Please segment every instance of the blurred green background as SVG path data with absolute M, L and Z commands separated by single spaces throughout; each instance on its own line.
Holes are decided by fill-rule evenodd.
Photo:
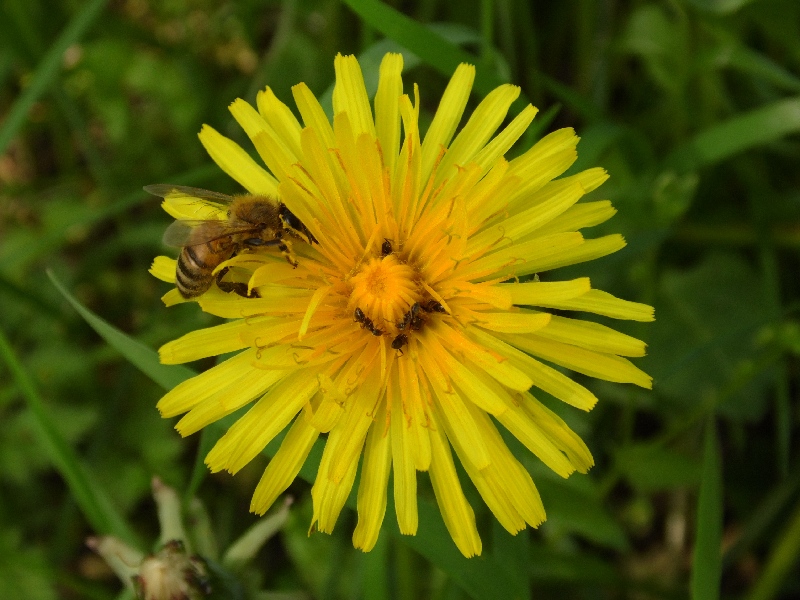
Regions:
M 368 81 L 385 50 L 406 52 L 406 91 L 415 80 L 421 87 L 423 123 L 428 123 L 449 74 L 463 56 L 479 66 L 474 104 L 499 81 L 515 82 L 541 111 L 517 153 L 555 127 L 574 126 L 582 138 L 578 168 L 605 166 L 612 177 L 594 196 L 611 199 L 620 213 L 593 234 L 622 232 L 628 248 L 590 264 L 546 274 L 548 279 L 590 274 L 594 287 L 656 306 L 656 323 L 615 325 L 649 343 L 647 358 L 636 362 L 655 377 L 653 392 L 579 378 L 602 399 L 590 414 L 558 408 L 593 451 L 597 465 L 588 475 L 562 480 L 512 445 L 534 476 L 550 518 L 539 530 L 510 538 L 475 500 L 485 556 L 471 561 L 452 559 L 449 539 L 435 556 L 421 554 L 389 531 L 395 516 L 388 511 L 382 543 L 368 556 L 351 549 L 355 514 L 346 510 L 333 536 L 307 535 L 310 510 L 309 484 L 299 480 L 289 490 L 297 497 L 289 522 L 242 576 L 245 586 L 322 599 L 490 598 L 495 581 L 509 581 L 520 598 L 800 598 L 800 457 L 797 441 L 800 266 L 800 3 L 795 0 L 581 0 L 558 2 L 515 0 L 347 0 L 239 0 L 1 0 L 0 5 L 0 574 L 0 598 L 116 598 L 122 587 L 102 561 L 83 545 L 87 535 L 132 529 L 149 551 L 158 534 L 149 481 L 156 474 L 183 493 L 188 489 L 198 451 L 197 436 L 183 441 L 154 408 L 164 390 L 93 331 L 46 276 L 46 268 L 87 308 L 150 349 L 214 320 L 191 304 L 165 309 L 159 300 L 168 287 L 146 273 L 170 219 L 140 187 L 165 181 L 229 192 L 236 189 L 206 156 L 196 136 L 203 122 L 243 143 L 244 137 L 225 109 L 238 96 L 252 102 L 266 84 L 289 103 L 291 85 L 304 80 L 318 96 L 330 89 L 336 52 L 359 54 Z M 198 488 L 223 548 L 256 521 L 248 512 L 250 495 L 267 460 L 264 456 L 235 477 L 211 475 Z

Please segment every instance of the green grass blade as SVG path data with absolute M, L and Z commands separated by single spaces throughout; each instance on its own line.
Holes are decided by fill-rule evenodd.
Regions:
M 735 12 L 754 0 L 689 0 L 691 4 L 695 6 L 699 9 L 711 13 L 715 13 L 719 15 L 729 14 Z
M 790 72 L 767 57 L 742 45 L 732 47 L 726 61 L 730 67 L 761 79 L 791 92 L 800 92 L 800 79 Z
M 117 512 L 104 490 L 93 480 L 89 471 L 63 437 L 54 423 L 33 381 L 18 359 L 4 333 L 0 329 L 0 355 L 7 365 L 32 414 L 35 433 L 45 452 L 63 478 L 70 490 L 72 496 L 90 525 L 97 533 L 114 536 L 141 547 L 141 544 L 134 532 L 129 528 L 121 514 Z
M 159 361 L 158 354 L 153 350 L 123 333 L 81 305 L 66 289 L 57 279 L 53 273 L 48 270 L 48 276 L 53 284 L 64 297 L 80 314 L 95 331 L 130 362 L 164 389 L 169 390 L 178 384 L 195 375 L 194 371 L 186 367 L 178 365 L 162 365 Z
M 693 600 L 718 600 L 720 592 L 722 519 L 723 503 L 721 469 L 715 421 L 713 416 L 709 416 L 705 436 L 703 469 L 698 504 L 697 528 L 693 560 L 691 583 L 691 592 Z
M 667 160 L 668 165 L 682 172 L 693 170 L 718 163 L 742 151 L 776 141 L 788 134 L 800 131 L 800 97 L 795 97 L 790 99 L 779 101 L 738 116 L 714 126 L 699 134 L 687 144 L 674 151 Z
M 36 69 L 31 81 L 11 107 L 0 129 L 0 155 L 3 154 L 8 145 L 22 126 L 30 109 L 57 77 L 62 64 L 64 52 L 79 40 L 93 23 L 109 0 L 91 0 L 78 12 L 51 46 Z
M 195 371 L 180 365 L 162 365 L 156 352 L 120 331 L 93 313 L 77 301 L 55 277 L 52 272 L 47 272 L 52 283 L 64 297 L 97 333 L 110 345 L 119 351 L 124 357 L 152 380 L 167 391 L 183 381 L 196 375 Z M 207 473 L 203 459 L 219 436 L 215 426 L 202 431 L 197 459 L 192 470 L 190 482 L 185 497 L 190 498 L 195 496 Z
M 752 590 L 748 600 L 767 600 L 777 597 L 783 582 L 796 566 L 800 552 L 800 503 L 798 503 L 790 520 L 779 540 L 770 554 L 761 575 Z
M 451 76 L 458 64 L 465 62 L 476 65 L 481 62 L 479 58 L 449 42 L 424 25 L 417 22 L 378 0 L 344 0 L 366 23 L 409 50 L 447 77 Z M 478 94 L 485 95 L 503 82 L 494 71 L 477 68 L 474 86 Z

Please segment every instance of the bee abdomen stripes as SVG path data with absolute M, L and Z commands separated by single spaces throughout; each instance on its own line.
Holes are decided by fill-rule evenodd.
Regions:
M 207 265 L 202 263 L 191 245 L 183 248 L 177 260 L 176 277 L 176 282 L 178 290 L 184 297 L 189 298 L 197 296 L 206 291 L 211 286 L 210 270 Z

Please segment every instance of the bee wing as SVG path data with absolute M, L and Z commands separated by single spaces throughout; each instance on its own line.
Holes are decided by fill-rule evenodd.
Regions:
M 196 221 L 176 220 L 168 226 L 163 235 L 162 241 L 165 245 L 175 247 L 183 247 L 189 245 L 194 245 L 195 242 L 189 243 L 195 231 L 204 221 Z
M 212 220 L 177 220 L 170 224 L 163 235 L 162 241 L 165 245 L 175 247 L 193 246 L 209 242 L 226 236 L 240 234 L 256 230 L 252 227 L 239 227 L 228 222 L 211 219 Z
M 199 199 L 207 200 L 215 203 L 228 204 L 232 203 L 233 197 L 229 195 L 204 189 L 191 187 L 168 184 L 154 184 L 154 185 L 143 186 L 143 190 L 153 195 L 161 197 L 165 199 L 169 197 Z

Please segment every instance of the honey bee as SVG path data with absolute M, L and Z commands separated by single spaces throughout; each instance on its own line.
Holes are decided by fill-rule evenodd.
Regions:
M 171 224 L 164 233 L 163 242 L 167 245 L 181 248 L 176 267 L 176 283 L 179 293 L 187 299 L 199 296 L 209 289 L 214 282 L 213 270 L 221 264 L 243 250 L 250 250 L 263 246 L 273 246 L 280 250 L 291 265 L 297 267 L 286 235 L 300 239 L 305 238 L 310 244 L 319 242 L 300 220 L 276 197 L 246 194 L 232 196 L 197 188 L 164 184 L 144 186 L 146 192 L 163 198 L 179 196 L 204 200 L 220 208 L 227 207 L 227 220 L 178 220 Z M 228 269 L 224 269 L 216 275 L 217 286 L 224 291 L 247 296 L 247 284 L 221 281 Z

